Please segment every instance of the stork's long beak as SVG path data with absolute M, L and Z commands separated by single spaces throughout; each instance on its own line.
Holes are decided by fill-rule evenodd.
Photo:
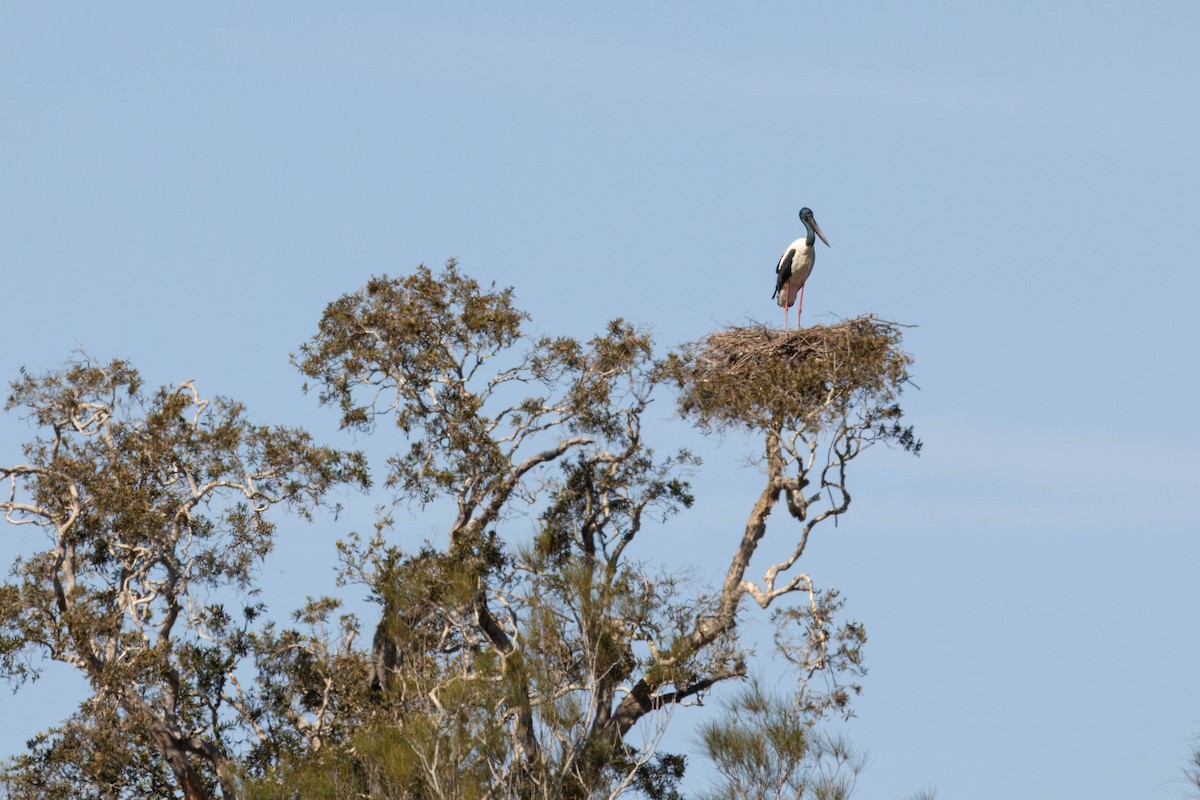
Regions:
M 828 241 L 821 230 L 814 217 L 811 220 L 814 231 L 826 245 L 827 247 L 830 246 Z

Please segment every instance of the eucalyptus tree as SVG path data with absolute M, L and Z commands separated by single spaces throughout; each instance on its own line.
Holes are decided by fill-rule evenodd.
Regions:
M 135 368 L 122 361 L 101 364 L 80 356 L 64 368 L 41 375 L 25 374 L 13 384 L 6 408 L 25 414 L 37 432 L 24 448 L 24 462 L 0 468 L 5 491 L 0 504 L 20 552 L 0 593 L 0 670 L 17 683 L 37 676 L 46 658 L 74 667 L 87 681 L 90 693 L 70 719 L 38 736 L 4 776 L 11 795 L 41 797 L 214 797 L 237 797 L 238 760 L 245 719 L 238 707 L 237 665 L 247 653 L 246 626 L 260 611 L 252 598 L 257 569 L 272 548 L 276 529 L 269 512 L 280 506 L 309 518 L 335 484 L 367 484 L 363 456 L 316 445 L 304 430 L 252 425 L 239 403 L 220 397 L 205 399 L 191 381 L 150 391 Z M 228 609 L 227 601 L 245 598 L 242 609 Z
M 399 503 L 445 513 L 445 538 L 405 547 L 389 540 L 387 513 L 374 536 L 342 541 L 343 577 L 368 584 L 383 607 L 372 648 L 372 699 L 342 759 L 290 763 L 309 793 L 333 792 L 322 774 L 373 797 L 612 797 L 631 789 L 668 797 L 681 770 L 677 759 L 654 755 L 655 737 L 671 717 L 666 713 L 747 672 L 748 648 L 738 639 L 747 599 L 775 617 L 780 648 L 802 674 L 801 708 L 807 720 L 847 706 L 854 684 L 811 690 L 810 677 L 861 668 L 862 626 L 835 621 L 836 594 L 820 591 L 811 576 L 794 570 L 815 527 L 848 510 L 847 465 L 876 441 L 919 449 L 895 401 L 908 375 L 898 326 L 868 318 L 790 335 L 757 328 L 728 331 L 664 356 L 656 354 L 650 334 L 618 318 L 591 340 L 528 335 L 511 291 L 482 287 L 450 262 L 440 274 L 424 267 L 403 278 L 380 277 L 329 305 L 316 332 L 293 359 L 323 403 L 338 408 L 343 427 L 394 438 L 386 481 Z M 643 422 L 653 398 L 677 389 L 680 414 L 703 430 L 744 429 L 762 440 L 765 483 L 742 530 L 729 532 L 726 579 L 710 592 L 678 580 L 672 565 L 648 566 L 631 558 L 633 540 L 694 502 L 686 476 L 700 465 L 688 451 L 659 454 L 646 439 Z M 778 553 L 761 553 L 768 517 L 779 503 L 799 527 Z M 771 561 L 761 581 L 747 574 L 755 556 Z M 716 535 L 707 550 L 723 547 Z
M 826 713 L 847 713 L 862 666 L 863 626 L 839 619 L 840 596 L 799 568 L 811 533 L 849 509 L 848 466 L 877 442 L 920 449 L 896 402 L 909 374 L 898 325 L 867 318 L 791 332 L 734 327 L 668 353 L 657 352 L 648 332 L 618 318 L 591 339 L 532 335 L 510 289 L 483 288 L 450 261 L 443 270 L 379 278 L 332 302 L 293 360 L 322 404 L 338 409 L 342 427 L 389 444 L 376 530 L 344 536 L 331 560 L 342 581 L 366 585 L 381 609 L 371 637 L 336 598 L 314 598 L 286 625 L 267 619 L 251 595 L 237 610 L 226 599 L 255 589 L 255 570 L 272 548 L 276 505 L 310 516 L 335 484 L 368 482 L 363 456 L 316 446 L 303 431 L 252 426 L 232 400 L 204 400 L 191 382 L 147 393 L 132 367 L 79 360 L 66 369 L 16 381 L 7 407 L 25 412 L 38 430 L 21 463 L 0 469 L 8 491 L 2 507 L 13 531 L 42 531 L 42 550 L 27 544 L 0 593 L 0 668 L 20 682 L 47 657 L 76 667 L 93 691 L 73 718 L 40 736 L 7 770 L 10 791 L 18 796 L 294 798 L 679 797 L 684 758 L 657 750 L 658 739 L 681 708 L 746 675 L 755 642 L 742 640 L 745 621 L 760 613 L 776 623 L 775 647 L 797 670 L 792 725 L 808 730 Z M 726 554 L 723 580 L 711 588 L 681 577 L 680 564 L 639 562 L 635 543 L 694 504 L 689 476 L 703 466 L 687 449 L 664 453 L 652 447 L 647 412 L 656 398 L 675 396 L 679 419 L 701 433 L 739 430 L 761 444 L 762 486 L 737 530 L 707 532 L 706 552 Z M 397 506 L 440 525 L 441 534 L 421 542 L 396 533 Z

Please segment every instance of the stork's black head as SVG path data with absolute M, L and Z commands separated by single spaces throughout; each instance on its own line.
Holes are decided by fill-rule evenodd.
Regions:
M 804 206 L 799 213 L 799 217 L 804 224 L 808 233 L 808 241 L 811 247 L 813 240 L 813 236 L 814 232 L 828 247 L 829 243 L 815 220 L 812 210 Z

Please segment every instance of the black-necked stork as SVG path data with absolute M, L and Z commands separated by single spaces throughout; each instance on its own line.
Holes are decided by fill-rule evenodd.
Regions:
M 795 240 L 787 249 L 779 260 L 776 269 L 776 286 L 772 298 L 777 298 L 778 305 L 785 308 L 785 330 L 787 326 L 788 310 L 799 301 L 797 316 L 798 328 L 802 309 L 804 285 L 811 273 L 815 260 L 815 237 L 819 236 L 828 248 L 829 244 L 815 220 L 812 210 L 806 207 L 800 210 L 799 217 L 806 229 L 806 238 Z

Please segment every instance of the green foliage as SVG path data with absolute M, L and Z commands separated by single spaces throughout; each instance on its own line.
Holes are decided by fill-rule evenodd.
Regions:
M 95 694 L 78 716 L 54 735 L 40 739 L 31 757 L 18 761 L 12 774 L 24 785 L 71 785 L 60 765 L 90 770 L 75 777 L 110 783 L 119 770 L 90 767 L 108 761 L 87 756 L 86 742 L 126 739 L 129 759 L 145 763 L 147 747 L 169 762 L 175 777 L 191 795 L 230 773 L 225 740 L 227 683 L 239 655 L 224 605 L 207 599 L 224 589 L 251 591 L 258 566 L 273 547 L 275 526 L 266 513 L 278 504 L 308 518 L 332 485 L 368 483 L 363 456 L 316 446 L 303 430 L 251 425 L 240 404 L 223 398 L 202 399 L 190 383 L 146 393 L 137 371 L 122 361 L 99 366 L 82 357 L 64 369 L 39 376 L 27 374 L 13 384 L 6 408 L 22 410 L 40 431 L 24 449 L 26 463 L 0 469 L 13 492 L 1 506 L 11 524 L 42 529 L 50 543 L 46 550 L 15 559 L 10 580 L 0 588 L 0 673 L 17 682 L 36 676 L 39 656 L 76 666 L 88 678 Z M 116 794 L 134 791 L 117 780 Z
M 810 720 L 816 721 L 832 711 L 848 718 L 852 715 L 851 698 L 861 693 L 861 686 L 856 682 L 845 682 L 866 675 L 862 651 L 868 638 L 863 624 L 852 620 L 837 624 L 837 616 L 844 604 L 837 589 L 811 595 L 808 605 L 793 605 L 772 611 L 772 620 L 776 627 L 775 642 L 777 651 L 794 666 L 799 680 L 796 704 Z M 818 675 L 828 683 L 825 687 L 813 686 L 810 679 Z
M 80 361 L 61 371 L 18 381 L 9 402 L 40 427 L 22 465 L 0 469 L 14 490 L 4 509 L 11 522 L 44 529 L 51 547 L 17 561 L 11 581 L 0 586 L 0 667 L 20 682 L 47 656 L 76 666 L 91 680 L 96 696 L 71 720 L 41 737 L 8 773 L 22 791 L 64 794 L 73 781 L 95 797 L 159 796 L 277 798 L 593 798 L 634 793 L 657 800 L 679 800 L 685 759 L 654 751 L 672 710 L 697 701 L 723 682 L 745 677 L 748 650 L 738 639 L 747 595 L 771 613 L 779 631 L 775 644 L 800 677 L 796 704 L 745 694 L 705 743 L 730 777 L 822 798 L 857 768 L 851 755 L 813 732 L 826 713 L 848 714 L 867 634 L 859 623 L 835 621 L 842 600 L 803 574 L 788 578 L 815 525 L 847 510 L 846 465 L 876 440 L 920 449 L 895 402 L 909 366 L 895 325 L 865 319 L 795 335 L 736 329 L 660 358 L 648 333 L 618 318 L 590 340 L 527 336 L 511 290 L 480 287 L 451 261 L 439 273 L 422 266 L 409 276 L 376 278 L 328 306 L 313 337 L 292 358 L 323 404 L 338 408 L 342 427 L 396 438 L 384 485 L 399 503 L 451 515 L 440 543 L 397 543 L 391 507 L 381 508 L 373 535 L 350 534 L 337 543 L 340 582 L 362 584 L 381 609 L 368 649 L 359 621 L 334 598 L 311 598 L 287 627 L 268 619 L 254 596 L 256 573 L 273 546 L 275 505 L 312 517 L 336 484 L 368 485 L 363 456 L 316 446 L 302 430 L 253 426 L 233 400 L 203 400 L 190 383 L 149 393 L 131 366 Z M 672 385 L 680 390 L 680 412 L 704 430 L 740 427 L 766 434 L 766 482 L 740 538 L 729 536 L 730 564 L 722 586 L 705 591 L 672 568 L 635 560 L 639 538 L 694 503 L 687 475 L 701 465 L 688 451 L 659 454 L 643 435 L 643 417 L 657 395 Z M 758 584 L 746 573 L 779 500 L 801 526 L 792 546 Z
M 1195 788 L 1194 797 L 1200 797 L 1200 742 L 1193 748 L 1184 771 L 1184 775 L 1191 788 Z
M 841 741 L 820 735 L 813 729 L 813 718 L 801 705 L 768 692 L 756 681 L 752 681 L 726 704 L 723 718 L 702 726 L 699 739 L 706 755 L 714 762 L 722 781 L 702 796 L 710 800 L 739 800 L 743 798 L 777 798 L 781 800 L 837 800 L 848 797 L 866 760 Z
M 625 730 L 611 717 L 619 683 L 638 669 L 657 669 L 657 681 L 693 678 L 729 655 L 684 642 L 705 603 L 677 598 L 673 578 L 653 579 L 627 561 L 626 551 L 645 522 L 662 520 L 693 502 L 681 472 L 699 463 L 685 451 L 662 459 L 641 438 L 641 416 L 664 374 L 648 335 L 617 319 L 588 343 L 566 338 L 526 338 L 519 327 L 526 315 L 514 307 L 510 290 L 485 290 L 450 263 L 439 275 L 423 267 L 403 279 L 380 278 L 329 306 L 315 338 L 301 348 L 296 364 L 319 388 L 320 400 L 340 407 L 344 426 L 372 428 L 391 415 L 408 446 L 390 459 L 389 483 L 401 499 L 422 504 L 448 496 L 457 508 L 449 549 L 405 553 L 378 535 L 367 543 L 353 538 L 341 544 L 346 576 L 366 583 L 384 607 L 373 650 L 379 714 L 388 714 L 422 762 L 430 784 L 446 785 L 445 769 L 485 763 L 493 781 L 555 796 L 589 793 L 603 782 L 626 779 L 611 772 Z M 532 548 L 516 548 L 494 529 L 514 500 L 531 501 L 545 497 Z M 430 755 L 431 741 L 413 720 L 470 721 L 477 746 Z M 670 665 L 650 653 L 634 655 L 648 644 L 663 647 Z M 557 462 L 558 475 L 544 468 Z
M 680 754 L 663 753 L 656 755 L 652 761 L 643 764 L 636 770 L 633 785 L 635 789 L 650 800 L 684 800 L 678 788 L 686 769 L 686 758 Z
M 368 692 L 369 666 L 354 643 L 359 633 L 359 622 L 353 615 L 339 614 L 340 601 L 330 598 L 312 599 L 293 616 L 299 627 L 279 629 L 275 623 L 268 623 L 259 630 L 225 638 L 253 660 L 252 684 L 237 689 L 239 715 L 257 731 L 241 760 L 241 772 L 246 780 L 255 780 L 278 773 L 281 764 L 294 762 L 305 767 L 312 752 L 347 747 L 357 732 Z
M 168 797 L 174 795 L 175 785 L 165 762 L 157 756 L 137 724 L 112 705 L 96 698 L 84 703 L 73 716 L 28 741 L 26 752 L 15 756 L 0 773 L 0 796 L 15 798 L 37 798 L 41 800 L 112 800 L 119 797 L 134 800 L 150 797 Z
M 514 373 L 497 375 L 487 382 L 479 370 L 517 341 L 525 314 L 512 307 L 512 291 L 485 292 L 452 263 L 438 276 L 423 265 L 405 279 L 373 278 L 362 291 L 350 294 L 328 305 L 314 339 L 302 346 L 294 361 L 303 374 L 318 384 L 320 402 L 340 407 L 343 427 L 372 430 L 380 416 L 391 416 L 398 429 L 409 438 L 409 451 L 391 458 L 387 483 L 406 497 L 426 503 L 466 481 L 496 475 L 504 456 L 493 436 L 496 422 L 479 414 L 483 397 L 501 383 L 517 378 Z M 531 371 L 552 376 L 556 365 L 529 364 Z M 480 496 L 497 487 L 489 485 L 477 488 Z M 531 406 L 525 413 L 536 415 L 540 411 Z

